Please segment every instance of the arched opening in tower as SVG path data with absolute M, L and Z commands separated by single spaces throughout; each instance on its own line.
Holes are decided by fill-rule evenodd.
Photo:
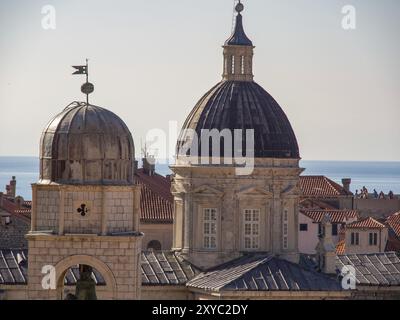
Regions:
M 93 300 L 102 299 L 102 298 L 106 292 L 106 283 L 101 273 L 91 266 L 83 264 L 79 264 L 68 269 L 65 274 L 63 281 L 63 287 L 61 299 L 64 300 Z

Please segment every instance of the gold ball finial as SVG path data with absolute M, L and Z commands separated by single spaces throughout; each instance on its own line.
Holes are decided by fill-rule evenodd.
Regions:
M 240 2 L 236 5 L 235 10 L 240 14 L 244 9 L 244 5 L 239 1 Z

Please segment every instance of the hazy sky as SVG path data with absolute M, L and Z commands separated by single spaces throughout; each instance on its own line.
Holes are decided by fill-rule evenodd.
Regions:
M 91 80 L 96 86 L 90 102 L 110 109 L 124 119 L 133 134 L 138 154 L 147 131 L 153 128 L 168 129 L 168 120 L 175 120 L 181 124 L 202 95 L 222 78 L 222 45 L 231 33 L 233 0 L 115 0 L 111 1 L 88 0 L 48 1 L 30 0 L 0 0 L 0 155 L 38 155 L 40 134 L 46 123 L 72 101 L 85 99 L 79 91 L 85 77 L 72 75 L 71 65 L 84 63 L 86 56 L 91 60 Z M 244 20 L 246 32 L 255 44 L 255 78 L 280 104 L 288 116 L 297 136 L 302 158 L 309 160 L 369 160 L 400 161 L 400 0 L 245 0 Z M 348 3 L 357 9 L 357 30 L 343 30 L 341 8 Z M 43 5 L 53 5 L 56 10 L 56 30 L 44 30 L 41 23 L 44 16 L 41 12 Z

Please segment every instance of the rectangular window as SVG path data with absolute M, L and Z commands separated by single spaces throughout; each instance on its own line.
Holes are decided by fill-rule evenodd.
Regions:
M 332 224 L 332 236 L 337 236 L 338 234 L 338 225 L 336 224 Z
M 377 233 L 369 233 L 369 245 L 372 246 L 376 246 L 377 244 L 378 237 Z
M 355 232 L 351 233 L 351 244 L 354 245 L 359 245 L 359 233 L 353 233 Z
M 217 246 L 217 209 L 213 208 L 206 208 L 203 212 L 203 245 L 205 249 L 215 249 Z
M 300 224 L 300 231 L 308 231 L 308 224 Z
M 247 250 L 254 250 L 259 249 L 259 245 L 260 213 L 260 209 L 245 209 L 244 212 L 244 248 Z

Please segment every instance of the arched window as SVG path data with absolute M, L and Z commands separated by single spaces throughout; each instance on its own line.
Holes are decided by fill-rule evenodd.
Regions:
M 235 56 L 232 55 L 231 58 L 231 74 L 235 74 Z
M 159 251 L 161 251 L 162 247 L 160 242 L 157 240 L 152 240 L 148 243 L 147 248 L 148 250 Z

